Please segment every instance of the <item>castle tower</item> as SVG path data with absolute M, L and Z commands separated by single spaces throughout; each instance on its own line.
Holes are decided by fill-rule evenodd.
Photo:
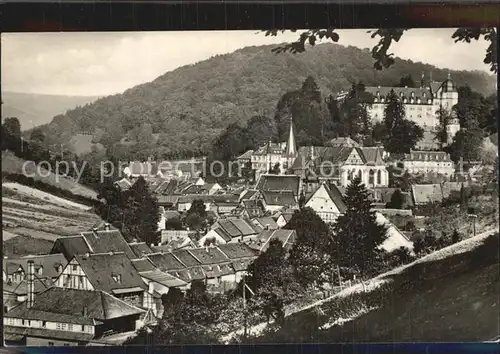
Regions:
M 440 90 L 440 97 L 442 106 L 450 113 L 452 112 L 452 108 L 458 103 L 458 92 L 455 84 L 451 77 L 450 73 L 448 73 L 448 78 L 443 83 Z

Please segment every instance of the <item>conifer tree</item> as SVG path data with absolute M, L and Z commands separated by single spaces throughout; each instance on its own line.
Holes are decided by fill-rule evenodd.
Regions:
M 413 150 L 418 141 L 422 139 L 424 132 L 422 128 L 412 121 L 405 119 L 405 107 L 393 89 L 386 98 L 387 104 L 384 111 L 384 121 L 386 136 L 382 139 L 385 147 L 388 152 L 398 154 L 408 153 L 412 148 Z
M 392 194 L 390 202 L 389 201 L 386 205 L 387 208 L 392 209 L 402 209 L 404 202 L 404 197 L 402 193 L 399 189 L 395 189 L 397 190 Z
M 372 205 L 369 199 L 369 194 L 366 188 L 361 182 L 360 177 L 355 177 L 347 188 L 344 201 L 347 209 L 345 213 L 338 218 L 336 223 L 333 227 L 333 237 L 335 246 L 334 257 L 338 260 L 339 266 L 358 270 L 363 275 L 368 274 L 374 267 L 380 253 L 378 248 L 386 238 L 386 229 L 384 225 L 379 225 L 376 221 L 376 217 L 375 212 L 371 210 Z
M 450 120 L 450 116 L 449 114 L 444 107 L 440 106 L 440 107 L 436 113 L 438 117 L 438 121 L 439 123 L 437 131 L 435 132 L 435 136 L 434 138 L 437 142 L 439 146 L 440 149 L 444 149 L 442 148 L 448 143 L 448 139 L 447 124 L 448 126 Z

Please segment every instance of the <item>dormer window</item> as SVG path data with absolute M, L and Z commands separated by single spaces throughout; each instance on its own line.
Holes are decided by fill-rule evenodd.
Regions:
M 381 102 L 385 102 L 385 98 L 382 97 L 381 100 Z
M 116 283 L 121 284 L 122 278 L 121 279 L 121 274 L 112 274 L 112 277 L 115 282 Z
M 415 97 L 415 92 L 411 92 L 411 97 Z
M 419 97 L 417 100 L 418 105 L 419 104 L 421 103 L 421 99 Z
M 431 99 L 428 99 L 427 103 L 428 101 L 428 104 L 430 104 L 432 103 Z
M 403 97 L 404 95 L 404 93 L 402 91 L 400 94 L 400 97 Z
M 380 96 L 380 92 L 378 90 L 376 93 L 377 98 L 378 97 Z

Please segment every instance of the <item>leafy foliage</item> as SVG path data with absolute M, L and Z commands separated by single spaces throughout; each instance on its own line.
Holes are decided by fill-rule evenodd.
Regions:
M 2 125 L 2 131 L 15 137 L 21 137 L 21 126 L 19 120 L 15 117 L 8 117 L 10 118 L 5 118 L 4 122 Z
M 394 58 L 392 53 L 387 53 L 393 41 L 398 42 L 408 29 L 378 29 L 367 31 L 371 34 L 371 38 L 380 37 L 379 42 L 372 48 L 372 58 L 375 59 L 374 68 L 378 70 L 392 66 L 395 62 Z M 458 28 L 451 37 L 457 42 L 465 42 L 469 43 L 473 40 L 478 40 L 481 36 L 490 43 L 484 59 L 484 64 L 490 64 L 491 70 L 496 73 L 497 69 L 496 28 Z M 340 36 L 331 28 L 327 29 L 309 29 L 301 33 L 297 41 L 283 45 L 273 50 L 278 53 L 289 51 L 292 53 L 301 53 L 305 51 L 306 43 L 312 46 L 316 45 L 317 39 L 330 39 L 334 42 L 338 42 Z M 266 36 L 277 36 L 278 30 L 265 30 Z M 285 30 L 280 31 L 285 33 Z
M 271 123 L 276 105 L 284 93 L 300 88 L 308 76 L 314 77 L 322 97 L 344 90 L 360 80 L 366 85 L 391 86 L 404 75 L 420 76 L 422 72 L 433 71 L 434 80 L 446 80 L 447 71 L 423 64 L 396 59 L 390 70 L 374 71 L 372 67 L 373 62 L 369 52 L 356 48 L 329 44 L 316 46 L 300 54 L 283 53 L 279 55 L 272 53 L 273 46 L 248 47 L 226 55 L 219 55 L 194 65 L 186 66 L 160 76 L 153 82 L 132 88 L 124 93 L 103 98 L 55 117 L 50 124 L 42 127 L 46 137 L 45 144 L 65 144 L 77 133 L 89 128 L 103 131 L 98 140 L 108 150 L 108 154 L 122 160 L 145 158 L 152 156 L 177 158 L 205 154 L 211 150 L 217 138 L 231 123 L 243 128 L 254 116 L 267 117 Z M 494 91 L 496 80 L 486 74 L 467 72 L 451 72 L 457 85 L 469 84 L 474 89 L 486 95 Z M 323 104 L 301 105 L 300 110 L 319 117 L 325 109 Z M 140 129 L 144 129 L 148 136 L 151 131 L 155 139 L 154 143 L 135 142 Z M 262 136 L 266 142 L 271 134 L 268 128 L 269 133 Z M 119 143 L 127 137 L 129 143 Z M 285 136 L 289 130 L 285 129 L 281 134 Z M 319 127 L 311 124 L 312 131 Z M 298 127 L 297 136 L 302 128 Z
M 444 107 L 440 107 L 436 113 L 438 117 L 438 121 L 439 123 L 437 129 L 435 133 L 435 139 L 437 142 L 439 146 L 440 150 L 442 150 L 444 146 L 448 143 L 448 137 L 447 126 L 449 123 L 451 118 L 448 112 Z
M 105 200 L 106 204 L 101 207 L 100 214 L 103 219 L 109 222 L 119 229 L 128 240 L 138 239 L 150 244 L 159 242 L 158 224 L 160 217 L 158 203 L 156 197 L 151 194 L 143 177 L 139 177 L 132 187 L 126 191 L 119 191 L 113 184 L 111 179 L 106 180 L 101 187 L 99 197 Z
M 395 209 L 402 209 L 405 201 L 404 197 L 400 189 L 396 189 L 392 195 L 390 201 L 386 204 L 386 208 Z
M 332 264 L 331 253 L 331 234 L 329 228 L 317 214 L 310 207 L 304 207 L 294 213 L 291 219 L 285 227 L 287 229 L 296 230 L 297 235 L 297 239 L 290 252 L 290 263 L 294 271 L 295 277 L 300 284 L 305 287 L 315 284 L 321 284 L 330 279 L 330 271 Z

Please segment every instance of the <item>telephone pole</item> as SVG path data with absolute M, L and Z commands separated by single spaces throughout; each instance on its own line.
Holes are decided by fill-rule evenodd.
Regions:
M 247 336 L 247 319 L 246 302 L 246 280 L 245 282 L 246 277 L 247 276 L 243 275 L 243 301 L 244 319 L 244 339 L 246 342 Z

